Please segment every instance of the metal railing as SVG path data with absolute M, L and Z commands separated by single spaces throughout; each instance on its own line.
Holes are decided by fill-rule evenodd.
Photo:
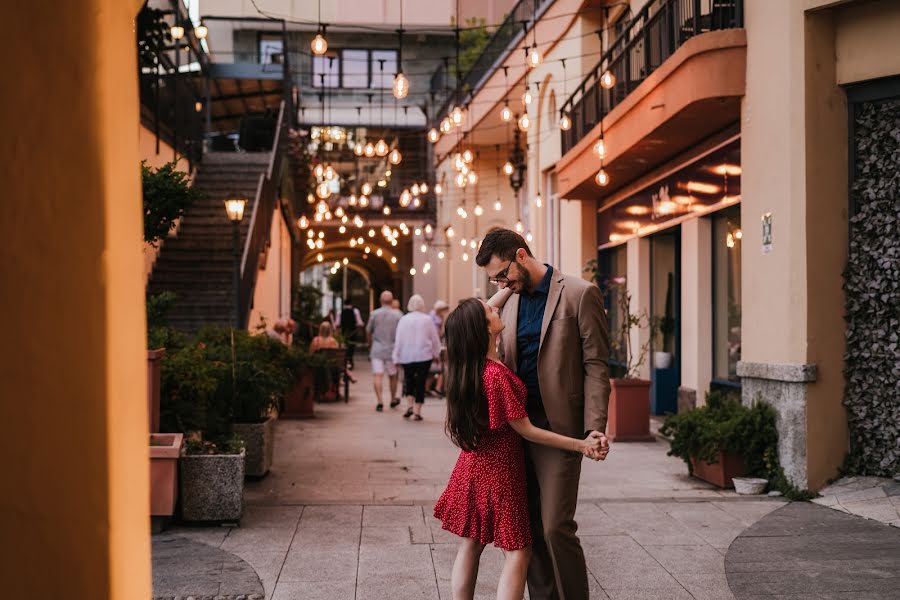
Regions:
M 281 102 L 269 168 L 260 176 L 241 261 L 239 288 L 239 328 L 246 328 L 252 304 L 259 267 L 260 255 L 268 244 L 274 214 L 277 207 L 283 158 L 287 142 L 288 119 L 286 102 Z
M 595 127 L 602 117 L 620 103 L 642 82 L 690 38 L 705 32 L 743 27 L 743 0 L 652 0 L 634 17 L 560 109 L 572 119 L 572 127 L 567 131 L 561 131 L 563 155 L 567 152 Z M 609 90 L 600 86 L 600 78 L 607 70 L 615 76 L 615 83 Z
M 455 83 L 442 65 L 432 77 L 431 89 L 435 92 L 448 84 L 453 85 L 442 106 L 432 117 L 438 122 L 447 114 L 455 102 L 462 102 L 464 97 L 475 92 L 489 74 L 494 72 L 500 62 L 512 51 L 516 50 L 515 46 L 525 35 L 523 24 L 531 23 L 534 27 L 533 17 L 541 5 L 553 0 L 520 0 L 507 15 L 502 24 L 498 26 L 471 68 Z

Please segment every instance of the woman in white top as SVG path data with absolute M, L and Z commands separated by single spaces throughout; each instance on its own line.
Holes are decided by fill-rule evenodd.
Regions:
M 408 408 L 403 417 L 422 421 L 421 408 L 424 403 L 426 381 L 432 360 L 440 356 L 441 343 L 431 317 L 425 312 L 426 306 L 421 295 L 413 295 L 409 300 L 407 308 L 409 312 L 398 321 L 392 359 L 394 364 L 402 366 L 404 371 L 403 395 L 407 398 Z

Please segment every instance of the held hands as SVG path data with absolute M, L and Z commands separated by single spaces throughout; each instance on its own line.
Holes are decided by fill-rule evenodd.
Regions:
M 585 456 L 596 461 L 605 460 L 609 451 L 609 442 L 605 435 L 597 431 L 591 431 L 587 437 L 581 443 L 581 453 Z

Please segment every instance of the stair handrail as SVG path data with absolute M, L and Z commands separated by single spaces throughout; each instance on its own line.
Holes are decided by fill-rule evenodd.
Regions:
M 276 171 L 276 165 L 280 169 L 286 141 L 285 101 L 281 101 L 279 109 L 277 125 L 268 167 L 266 171 L 260 174 L 255 199 L 251 213 L 248 232 L 245 240 L 241 262 L 239 289 L 239 311 L 237 328 L 246 328 L 252 303 L 259 266 L 259 257 L 269 240 L 273 216 L 278 204 L 278 184 L 282 174 Z

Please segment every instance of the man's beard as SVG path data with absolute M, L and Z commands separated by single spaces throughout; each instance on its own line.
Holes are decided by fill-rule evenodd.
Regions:
M 520 286 L 519 293 L 523 291 L 531 293 L 532 289 L 532 280 L 530 272 L 517 263 L 514 263 L 518 277 L 518 282 Z

